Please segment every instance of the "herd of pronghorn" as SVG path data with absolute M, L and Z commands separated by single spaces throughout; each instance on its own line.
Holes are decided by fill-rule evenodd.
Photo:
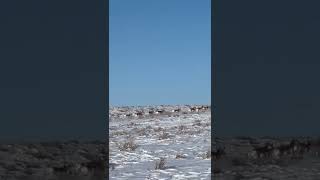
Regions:
M 157 115 L 163 115 L 173 113 L 179 113 L 196 112 L 201 112 L 208 111 L 210 108 L 210 106 L 206 106 L 208 105 L 204 106 L 191 106 L 187 108 L 187 111 L 183 111 L 183 109 L 181 108 L 177 108 L 169 110 L 163 109 L 149 109 L 148 111 L 144 111 L 140 110 L 133 112 L 129 112 L 119 115 L 121 117 L 142 117 L 146 115 L 152 115 L 150 116 Z
M 285 157 L 298 158 L 302 158 L 304 154 L 305 153 L 310 151 L 312 145 L 310 140 L 308 140 L 300 141 L 296 139 L 293 139 L 288 143 L 281 144 L 277 145 L 272 144 L 274 143 L 268 142 L 265 143 L 261 146 L 253 146 L 253 151 L 249 152 L 248 155 L 249 158 L 257 159 L 266 158 L 278 158 Z M 225 147 L 220 147 L 215 150 L 211 152 L 211 157 L 215 160 L 219 159 L 225 155 L 226 155 Z
M 266 143 L 262 146 L 254 147 L 253 153 L 249 154 L 250 156 L 254 158 L 258 158 L 269 157 L 278 158 L 289 155 L 293 158 L 295 158 L 302 157 L 305 152 L 309 152 L 311 147 L 311 141 L 308 140 L 304 141 L 300 141 L 296 139 L 292 139 L 289 143 L 285 144 L 281 144 L 277 146 L 276 146 L 272 143 L 268 142 Z

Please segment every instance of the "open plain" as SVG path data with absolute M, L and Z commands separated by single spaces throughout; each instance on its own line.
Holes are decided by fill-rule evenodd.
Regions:
M 110 165 L 109 170 L 109 178 L 112 179 L 191 179 L 211 179 L 211 115 L 209 106 L 188 106 L 183 106 L 129 107 L 115 107 L 110 109 L 109 134 L 109 152 L 110 150 L 109 161 Z

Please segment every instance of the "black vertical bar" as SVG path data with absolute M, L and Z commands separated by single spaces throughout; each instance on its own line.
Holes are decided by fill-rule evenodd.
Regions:
M 109 4 L 109 0 L 103 0 L 104 4 L 104 28 L 103 26 L 104 32 L 104 44 L 103 46 L 105 54 L 104 53 L 105 67 L 104 75 L 105 81 L 104 80 L 105 83 L 104 85 L 105 89 L 105 94 L 104 98 L 105 102 L 105 120 L 107 121 L 106 124 L 106 134 L 107 134 L 106 138 L 108 149 L 106 156 L 109 157 Z M 108 160 L 106 163 L 107 165 L 107 170 L 106 168 L 107 174 L 106 172 L 107 176 L 106 177 L 108 180 L 109 174 L 109 158 L 107 158 Z

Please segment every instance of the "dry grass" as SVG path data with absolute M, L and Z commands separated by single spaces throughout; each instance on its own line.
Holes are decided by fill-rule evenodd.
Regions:
M 166 164 L 165 158 L 161 157 L 160 160 L 161 161 L 156 161 L 155 168 L 157 171 L 158 169 L 162 170 L 166 168 L 165 164 Z
M 150 125 L 149 125 L 145 128 L 148 129 L 152 129 L 154 128 Z
M 134 131 L 140 136 L 148 135 L 147 134 L 146 129 L 144 128 L 135 128 Z
M 182 159 L 186 158 L 186 156 L 182 154 L 177 154 L 176 157 L 176 159 Z
M 136 145 L 133 139 L 128 139 L 130 140 L 120 145 L 119 146 L 120 151 L 133 151 L 138 147 L 137 143 Z
M 114 131 L 116 132 L 112 132 L 111 135 L 112 136 L 117 136 L 126 135 L 129 133 L 126 131 Z
M 211 123 L 209 122 L 205 123 L 202 124 L 203 127 L 207 127 L 211 126 Z
M 198 130 L 190 130 L 185 133 L 188 133 L 190 135 L 196 135 L 201 133 L 201 129 L 196 129 Z
M 187 128 L 185 125 L 180 125 L 176 128 L 178 128 L 178 130 L 177 134 L 184 134 L 186 132 Z
M 165 132 L 162 132 L 159 136 L 159 140 L 166 139 L 168 139 L 170 137 L 169 133 Z
M 211 157 L 211 149 L 208 149 L 205 153 L 201 154 L 201 157 L 204 159 L 210 159 Z
M 130 127 L 137 125 L 133 122 L 131 122 L 127 125 Z
M 201 120 L 195 120 L 193 126 L 201 126 L 202 122 L 201 124 Z
M 164 130 L 164 128 L 159 127 L 154 129 L 155 132 L 159 132 Z
M 179 131 L 183 131 L 183 130 L 187 129 L 187 127 L 183 125 L 179 125 L 178 127 Z

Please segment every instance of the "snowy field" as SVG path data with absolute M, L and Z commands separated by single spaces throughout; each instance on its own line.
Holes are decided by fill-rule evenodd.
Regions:
M 211 143 L 211 122 L 210 107 L 200 106 L 160 106 L 156 107 L 114 107 L 110 109 L 109 138 L 110 143 L 109 148 L 110 153 L 109 160 L 110 165 L 109 174 L 109 179 L 211 179 L 211 151 L 210 147 Z

